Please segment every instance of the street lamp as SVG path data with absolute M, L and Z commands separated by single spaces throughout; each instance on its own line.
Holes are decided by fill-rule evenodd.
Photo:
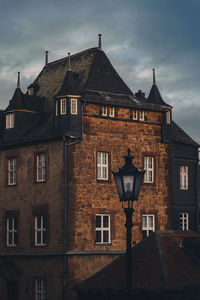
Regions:
M 132 161 L 134 157 L 130 155 L 130 149 L 128 149 L 128 155 L 125 156 L 125 162 L 124 166 L 120 168 L 118 172 L 112 172 L 115 180 L 120 200 L 126 216 L 126 225 L 125 223 L 126 231 L 126 276 L 127 290 L 130 295 L 131 291 L 132 277 L 131 252 L 131 233 L 133 224 L 132 221 L 132 216 L 134 211 L 133 206 L 133 201 L 136 200 L 137 202 L 145 171 L 140 171 L 133 165 Z

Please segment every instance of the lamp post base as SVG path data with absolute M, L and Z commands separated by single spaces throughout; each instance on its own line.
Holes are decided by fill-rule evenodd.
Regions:
M 128 207 L 130 208 L 124 208 L 124 210 L 126 217 L 126 221 L 125 225 L 126 229 L 126 278 L 127 290 L 129 297 L 131 293 L 132 283 L 132 262 L 131 249 L 132 231 L 133 224 L 132 221 L 132 217 L 134 210 L 135 209 Z

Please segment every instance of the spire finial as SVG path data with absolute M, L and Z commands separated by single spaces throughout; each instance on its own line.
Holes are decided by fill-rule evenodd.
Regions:
M 68 71 L 71 71 L 71 61 L 70 52 L 68 52 Z
M 45 56 L 45 65 L 49 64 L 48 63 L 48 55 L 49 51 L 45 51 L 46 55 Z
M 156 69 L 151 69 L 153 70 L 153 85 L 156 85 L 155 70 Z
M 20 72 L 18 72 L 18 77 L 17 84 L 17 88 L 20 88 Z
M 101 49 L 102 49 L 102 39 L 101 41 L 102 34 L 98 34 L 99 38 L 98 48 Z

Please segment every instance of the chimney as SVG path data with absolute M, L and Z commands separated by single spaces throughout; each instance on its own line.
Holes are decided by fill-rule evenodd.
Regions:
M 17 86 L 17 88 L 20 88 L 20 72 L 18 72 Z
M 145 93 L 142 92 L 142 90 L 138 90 L 137 94 L 136 92 L 135 95 L 136 97 L 141 100 L 145 100 Z
M 156 85 L 155 73 L 155 69 L 151 69 L 153 70 L 153 85 Z
M 68 71 L 71 71 L 71 61 L 70 52 L 68 52 Z
M 49 64 L 48 63 L 48 55 L 49 51 L 45 51 L 46 55 L 45 56 L 45 65 Z
M 102 39 L 101 41 L 102 34 L 98 34 L 99 38 L 98 48 L 101 50 L 102 48 Z

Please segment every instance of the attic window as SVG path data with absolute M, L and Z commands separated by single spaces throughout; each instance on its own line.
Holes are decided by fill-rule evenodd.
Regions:
M 167 111 L 166 114 L 166 123 L 169 124 L 171 123 L 171 120 L 170 111 Z
M 109 117 L 114 117 L 115 115 L 115 111 L 114 107 L 110 107 L 109 110 Z
M 33 95 L 34 91 L 34 89 L 32 88 L 28 88 L 28 95 Z
M 144 111 L 139 111 L 139 119 L 140 121 L 144 121 Z
M 78 111 L 77 106 L 77 99 L 71 99 L 71 114 L 73 115 L 77 115 Z
M 66 99 L 61 99 L 60 102 L 60 113 L 61 115 L 65 115 L 67 112 L 66 103 Z
M 14 113 L 10 113 L 6 115 L 6 129 L 9 129 L 14 127 Z
M 102 108 L 102 116 L 107 116 L 107 108 L 108 107 L 104 106 Z

